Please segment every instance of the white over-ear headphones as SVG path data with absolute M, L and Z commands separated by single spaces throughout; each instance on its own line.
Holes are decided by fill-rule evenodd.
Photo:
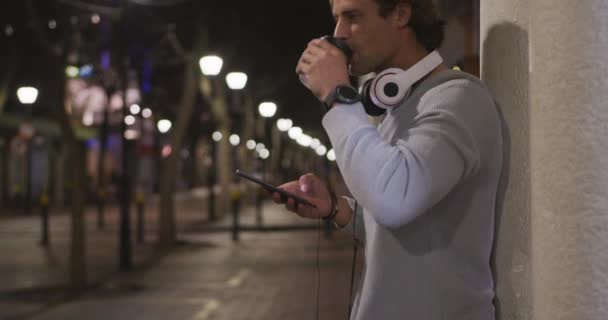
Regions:
M 407 70 L 396 68 L 390 68 L 383 71 L 373 78 L 365 82 L 361 89 L 362 101 L 366 111 L 369 115 L 376 116 L 383 114 L 386 110 L 400 105 L 403 100 L 412 86 L 431 72 L 443 62 L 443 60 L 439 53 L 435 50 Z

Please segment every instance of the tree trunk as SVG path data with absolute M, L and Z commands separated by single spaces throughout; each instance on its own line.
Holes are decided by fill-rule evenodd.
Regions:
M 71 238 L 69 271 L 71 287 L 76 290 L 81 289 L 86 285 L 86 244 L 84 214 L 84 195 L 85 185 L 84 181 L 85 163 L 85 147 L 82 142 L 75 140 L 69 142 L 70 156 L 70 160 L 73 170 L 71 174 L 73 183 L 72 188 L 71 223 Z
M 16 67 L 18 64 L 18 57 L 15 53 L 15 50 L 9 47 L 6 59 L 3 63 L 4 67 L 4 70 L 2 70 L 2 75 L 0 79 L 0 114 L 2 114 L 10 93 L 9 91 L 11 88 L 12 81 L 14 77 Z
M 230 203 L 229 191 L 232 177 L 231 169 L 232 159 L 230 149 L 231 147 L 228 141 L 230 135 L 231 121 L 227 111 L 227 104 L 225 92 L 222 82 L 218 79 L 213 80 L 203 77 L 201 83 L 201 91 L 211 107 L 211 112 L 216 123 L 217 129 L 222 135 L 222 140 L 219 142 L 211 142 L 217 144 L 215 147 L 215 165 L 213 167 L 216 171 L 217 181 L 221 188 L 221 192 L 216 211 L 220 212 L 220 216 L 229 209 Z
M 200 27 L 199 33 L 196 38 L 193 51 L 186 58 L 184 73 L 183 88 L 180 106 L 174 129 L 171 132 L 171 153 L 168 158 L 161 162 L 162 168 L 160 184 L 160 199 L 159 236 L 159 248 L 164 249 L 171 247 L 176 241 L 176 225 L 174 195 L 178 172 L 178 164 L 180 151 L 184 143 L 185 134 L 191 119 L 192 113 L 197 92 L 197 83 L 199 69 L 198 64 L 198 58 L 203 51 L 207 44 L 207 39 L 206 30 Z
M 75 168 L 72 172 L 73 184 L 71 190 L 72 194 L 71 199 L 71 239 L 69 263 L 70 281 L 70 287 L 77 290 L 84 288 L 86 284 L 86 277 L 85 230 L 83 213 L 84 207 L 84 195 L 85 185 L 84 178 L 85 172 L 84 145 L 78 142 L 71 124 L 69 116 L 66 111 L 66 82 L 64 70 L 66 60 L 67 42 L 60 45 L 49 42 L 44 28 L 40 22 L 32 0 L 25 2 L 27 7 L 35 37 L 40 41 L 41 47 L 45 49 L 46 62 L 51 68 L 47 78 L 49 94 L 53 97 L 55 110 L 53 116 L 60 126 L 62 133 L 62 144 L 67 148 L 66 152 L 69 156 L 69 163 Z
M 70 260 L 69 264 L 70 284 L 71 288 L 76 290 L 84 288 L 86 284 L 86 247 L 84 214 L 85 166 L 85 146 L 76 137 L 66 110 L 65 81 L 64 73 L 61 67 L 65 63 L 62 55 L 51 60 L 55 67 L 52 71 L 51 79 L 53 79 L 56 105 L 55 116 L 59 123 L 62 130 L 62 145 L 67 148 L 66 152 L 69 158 L 69 162 L 73 168 L 71 173 L 72 185 L 70 189 L 71 193 L 71 217 Z
M 252 98 L 250 94 L 246 94 L 243 101 L 244 105 L 244 124 L 243 135 L 241 143 L 245 144 L 248 140 L 255 139 L 255 109 Z M 240 148 L 239 153 L 239 163 L 241 163 L 242 168 L 248 172 L 252 171 L 254 167 L 253 164 L 255 159 L 252 152 L 251 152 L 245 148 Z

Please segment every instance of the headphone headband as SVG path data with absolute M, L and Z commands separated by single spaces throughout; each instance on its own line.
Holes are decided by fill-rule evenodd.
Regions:
M 443 61 L 443 60 L 439 53 L 435 50 L 426 56 L 412 67 L 400 73 L 396 76 L 399 85 L 404 87 L 409 88 L 415 83 L 422 79 L 440 65 Z

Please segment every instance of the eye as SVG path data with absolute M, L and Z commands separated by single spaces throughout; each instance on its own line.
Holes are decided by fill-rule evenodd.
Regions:
M 355 21 L 359 19 L 360 18 L 360 14 L 353 12 L 348 12 L 344 14 L 344 18 L 349 21 Z

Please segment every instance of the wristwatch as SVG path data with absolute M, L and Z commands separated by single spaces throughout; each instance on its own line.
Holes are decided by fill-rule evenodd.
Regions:
M 353 104 L 357 102 L 361 101 L 361 97 L 356 89 L 351 86 L 347 85 L 339 85 L 324 99 L 323 104 L 328 112 L 331 107 L 332 107 L 334 103 L 338 102 L 346 104 Z

